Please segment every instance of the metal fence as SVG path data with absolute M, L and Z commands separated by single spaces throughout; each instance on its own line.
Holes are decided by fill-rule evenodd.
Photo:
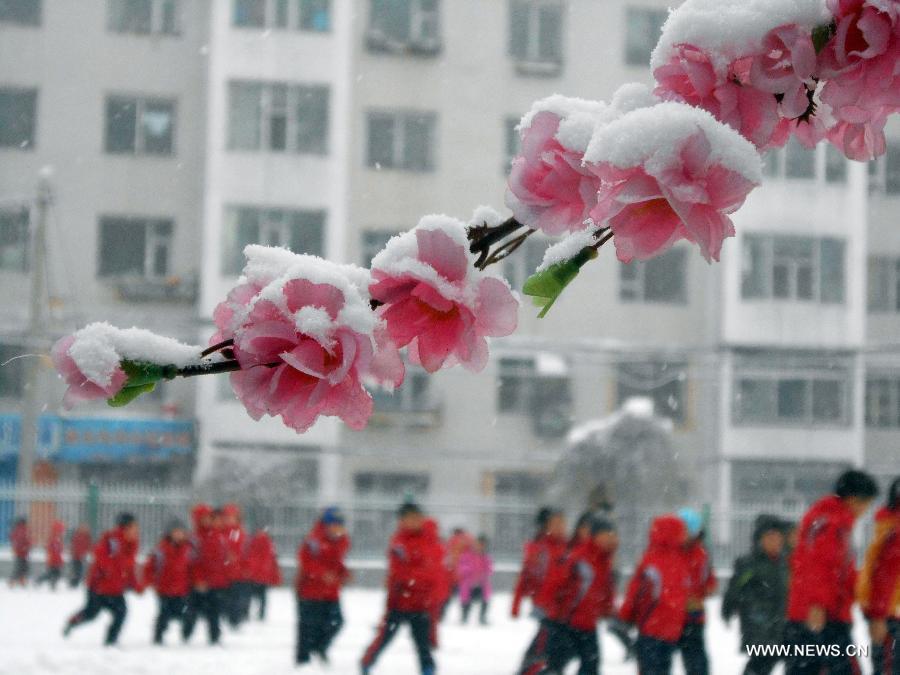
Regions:
M 70 529 L 84 521 L 97 532 L 110 526 L 119 512 L 128 511 L 136 515 L 141 526 L 142 551 L 153 546 L 172 518 L 187 520 L 191 506 L 198 500 L 190 488 L 111 484 L 96 485 L 68 484 L 24 486 L 0 483 L 0 542 L 8 541 L 8 528 L 15 515 L 28 517 L 34 541 L 41 547 L 53 520 L 60 519 Z M 500 565 L 514 565 L 520 558 L 523 544 L 532 534 L 536 504 L 495 500 L 455 503 L 424 499 L 423 504 L 445 531 L 463 523 L 471 532 L 488 535 L 492 554 Z M 395 525 L 395 512 L 400 498 L 375 499 L 367 497 L 336 501 L 346 514 L 353 545 L 351 557 L 357 560 L 381 560 Z M 257 499 L 243 505 L 245 521 L 267 527 L 282 557 L 290 559 L 299 543 L 313 524 L 322 505 L 316 498 L 303 496 L 286 503 L 265 503 Z M 729 569 L 734 559 L 748 550 L 755 518 L 760 512 L 773 512 L 762 506 L 711 512 L 707 544 L 718 569 Z M 647 526 L 656 513 L 636 511 L 615 516 L 621 539 L 619 562 L 624 569 L 631 566 L 645 545 Z M 871 534 L 871 516 L 860 524 L 855 541 L 860 553 Z M 799 506 L 791 511 L 775 511 L 778 515 L 798 523 L 805 509 Z

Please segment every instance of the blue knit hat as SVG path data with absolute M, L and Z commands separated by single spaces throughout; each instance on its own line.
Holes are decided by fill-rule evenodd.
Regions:
M 344 516 L 338 506 L 331 506 L 324 510 L 320 519 L 323 524 L 328 525 L 342 525 L 346 522 Z
M 685 507 L 677 510 L 677 515 L 683 522 L 687 530 L 689 537 L 693 538 L 700 534 L 703 528 L 703 517 L 698 511 L 692 508 Z

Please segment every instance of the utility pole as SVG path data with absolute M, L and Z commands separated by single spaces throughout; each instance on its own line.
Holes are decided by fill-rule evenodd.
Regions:
M 31 485 L 35 457 L 38 441 L 38 428 L 40 413 L 40 381 L 42 360 L 36 356 L 46 349 L 46 334 L 45 315 L 46 293 L 45 285 L 46 273 L 46 230 L 48 214 L 52 199 L 49 170 L 42 170 L 38 183 L 30 230 L 30 295 L 27 343 L 30 357 L 26 359 L 26 378 L 20 429 L 20 445 L 17 472 L 17 481 L 21 486 Z

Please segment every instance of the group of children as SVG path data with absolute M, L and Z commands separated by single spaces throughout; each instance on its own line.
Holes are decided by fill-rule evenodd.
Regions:
M 45 541 L 46 562 L 44 572 L 35 579 L 37 586 L 47 582 L 54 591 L 63 576 L 66 526 L 61 520 L 55 520 L 51 523 L 49 533 Z M 26 586 L 30 572 L 30 555 L 33 547 L 33 543 L 27 520 L 21 517 L 14 521 L 10 534 L 10 539 L 13 555 L 13 571 L 8 583 L 12 586 Z M 84 563 L 91 549 L 92 543 L 90 528 L 83 523 L 72 531 L 69 540 L 70 571 L 68 579 L 70 586 L 74 588 L 81 582 L 84 571 Z
M 767 675 L 783 659 L 787 675 L 841 675 L 859 672 L 851 646 L 852 608 L 857 601 L 869 624 L 875 675 L 899 675 L 900 659 L 900 478 L 891 485 L 886 505 L 876 513 L 876 531 L 859 574 L 855 566 L 851 535 L 855 521 L 867 511 L 878 492 L 875 480 L 861 471 L 847 471 L 838 478 L 833 493 L 814 503 L 797 527 L 773 515 L 757 517 L 751 551 L 737 560 L 720 606 L 725 622 L 739 616 L 744 651 L 750 656 L 744 675 Z M 537 514 L 537 535 L 525 545 L 523 565 L 513 593 L 512 616 L 519 617 L 524 599 L 529 599 L 539 626 L 518 671 L 522 675 L 561 675 L 572 660 L 579 661 L 579 675 L 599 673 L 601 660 L 597 628 L 602 620 L 636 660 L 641 675 L 670 674 L 675 653 L 680 653 L 687 675 L 707 675 L 710 669 L 704 638 L 705 601 L 716 589 L 716 580 L 704 542 L 704 523 L 701 514 L 689 508 L 651 520 L 646 548 L 616 609 L 616 527 L 608 511 L 583 513 L 569 536 L 563 512 L 545 507 Z M 235 626 L 249 616 L 250 597 L 260 598 L 260 619 L 265 615 L 265 588 L 280 581 L 274 545 L 263 528 L 247 538 L 235 505 L 214 509 L 201 503 L 193 509 L 194 531 L 175 521 L 137 573 L 138 525 L 132 514 L 120 514 L 115 528 L 103 534 L 93 549 L 86 606 L 67 621 L 65 634 L 105 609 L 113 615 L 105 643 L 114 644 L 126 616 L 125 591 L 153 586 L 160 600 L 153 640 L 160 644 L 170 621 L 181 621 L 183 639 L 189 639 L 199 617 L 206 619 L 211 644 L 220 641 L 220 614 Z M 410 501 L 398 508 L 397 528 L 387 548 L 386 612 L 360 662 L 361 675 L 368 675 L 404 623 L 409 626 L 423 675 L 434 675 L 438 626 L 453 595 L 458 594 L 465 623 L 475 602 L 480 603 L 479 621 L 486 625 L 493 567 L 485 537 L 474 538 L 459 528 L 444 542 L 437 523 Z M 352 577 L 345 560 L 351 544 L 340 509 L 326 508 L 298 548 L 296 664 L 304 665 L 314 657 L 327 662 L 329 647 L 343 625 L 339 594 Z M 17 560 L 14 580 L 27 576 L 27 533 L 19 522 L 11 536 Z M 61 556 L 52 563 L 61 569 Z

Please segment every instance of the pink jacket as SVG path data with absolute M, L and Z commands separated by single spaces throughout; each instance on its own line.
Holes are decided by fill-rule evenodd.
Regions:
M 469 549 L 460 554 L 457 566 L 458 587 L 461 601 L 464 603 L 470 601 L 472 590 L 479 586 L 486 601 L 491 597 L 491 578 L 493 571 L 493 559 L 486 553 L 478 553 Z

